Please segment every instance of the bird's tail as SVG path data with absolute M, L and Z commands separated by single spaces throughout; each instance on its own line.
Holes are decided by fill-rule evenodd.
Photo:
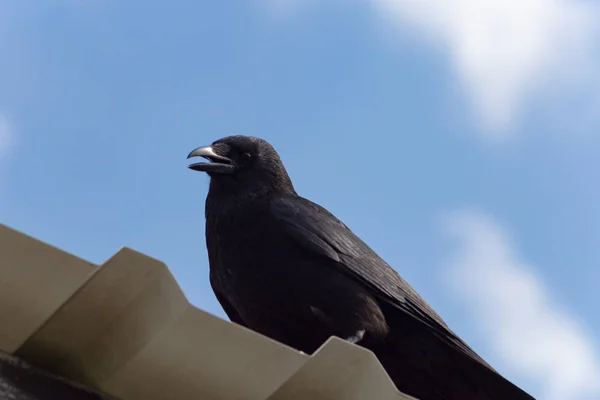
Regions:
M 399 316 L 402 321 L 387 320 L 390 326 L 390 333 L 386 341 L 372 348 L 393 381 L 399 390 L 420 400 L 535 400 L 534 398 L 503 377 L 495 371 L 472 350 L 455 336 L 446 336 L 415 321 L 409 321 Z

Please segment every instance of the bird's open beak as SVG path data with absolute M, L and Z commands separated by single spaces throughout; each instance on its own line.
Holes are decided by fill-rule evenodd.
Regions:
M 202 146 L 204 147 L 199 147 L 190 152 L 187 158 L 196 157 L 200 156 L 210 161 L 208 162 L 202 162 L 189 165 L 188 168 L 197 171 L 201 171 L 209 173 L 226 174 L 232 174 L 235 170 L 232 160 L 226 157 L 219 155 L 212 146 Z

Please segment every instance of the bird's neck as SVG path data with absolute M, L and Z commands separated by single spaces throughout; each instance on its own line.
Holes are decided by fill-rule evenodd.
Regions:
M 262 202 L 269 198 L 278 197 L 294 196 L 297 195 L 293 187 L 289 186 L 281 187 L 265 187 L 253 190 L 232 190 L 229 188 L 223 188 L 218 185 L 211 185 L 206 198 L 205 210 L 207 219 L 211 216 L 217 218 L 230 216 L 245 209 L 250 206 L 258 202 Z
M 224 203 L 239 204 L 267 197 L 292 195 L 296 194 L 294 187 L 289 180 L 273 180 L 265 184 L 257 185 L 252 182 L 236 181 L 221 181 L 212 179 L 210 183 L 208 194 L 208 198 L 217 203 Z

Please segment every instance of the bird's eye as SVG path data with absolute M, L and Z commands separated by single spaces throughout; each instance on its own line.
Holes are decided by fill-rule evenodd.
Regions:
M 248 152 L 246 152 L 241 155 L 241 160 L 245 163 L 249 162 L 252 158 L 252 154 Z

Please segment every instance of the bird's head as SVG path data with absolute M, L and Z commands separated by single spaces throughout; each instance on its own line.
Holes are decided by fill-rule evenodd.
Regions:
M 210 191 L 224 192 L 230 194 L 236 194 L 245 193 L 256 196 L 277 191 L 294 191 L 292 183 L 276 151 L 269 143 L 262 139 L 248 136 L 237 135 L 221 138 L 210 145 L 196 148 L 188 155 L 188 159 L 192 157 L 203 157 L 209 161 L 190 164 L 190 169 L 207 173 L 211 179 Z

